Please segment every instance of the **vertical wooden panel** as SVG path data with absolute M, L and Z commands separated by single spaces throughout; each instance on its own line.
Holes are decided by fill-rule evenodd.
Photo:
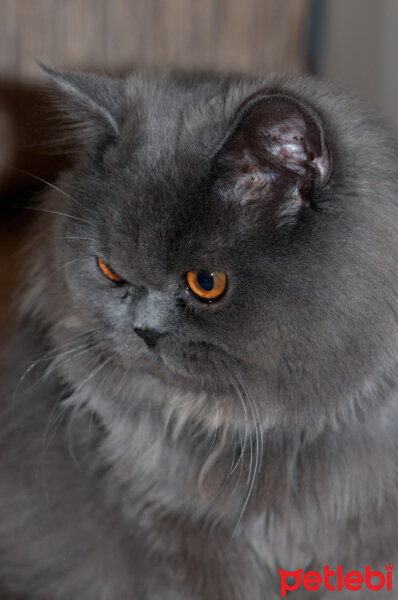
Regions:
M 54 66 L 116 68 L 125 68 L 131 65 L 150 66 L 175 65 L 181 67 L 196 67 L 220 70 L 276 70 L 303 71 L 306 66 L 306 53 L 305 40 L 308 16 L 308 0 L 0 0 L 0 73 L 12 75 L 20 73 L 26 76 L 37 72 L 28 52 Z

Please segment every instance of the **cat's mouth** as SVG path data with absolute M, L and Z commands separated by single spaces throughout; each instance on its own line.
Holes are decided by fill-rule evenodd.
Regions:
M 182 345 L 175 345 L 172 340 L 165 337 L 161 344 L 157 347 L 155 352 L 150 352 L 148 357 L 153 365 L 154 362 L 161 370 L 178 378 L 193 380 L 200 384 L 207 383 L 214 385 L 218 382 L 222 383 L 222 387 L 225 387 L 225 382 L 229 380 L 232 373 L 242 371 L 242 362 L 237 359 L 228 352 L 225 348 L 211 342 L 203 341 L 191 341 Z

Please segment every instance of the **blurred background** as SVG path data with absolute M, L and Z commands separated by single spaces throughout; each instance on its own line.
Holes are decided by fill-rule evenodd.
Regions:
M 271 72 L 310 73 L 330 80 L 361 97 L 398 127 L 398 0 L 0 0 L 0 329 L 8 319 L 6 299 L 15 286 L 20 260 L 18 250 L 25 237 L 25 225 L 28 213 L 24 208 L 32 196 L 45 185 L 41 179 L 51 182 L 68 159 L 62 150 L 54 146 L 50 105 L 44 93 L 43 77 L 32 56 L 54 68 L 87 69 L 124 72 L 134 67 L 204 69 L 220 72 Z

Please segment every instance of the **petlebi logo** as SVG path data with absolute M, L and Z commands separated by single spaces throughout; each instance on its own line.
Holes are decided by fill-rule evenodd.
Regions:
M 386 573 L 370 569 L 370 566 L 366 566 L 364 573 L 357 571 L 350 571 L 345 573 L 342 566 L 338 566 L 336 570 L 332 570 L 328 565 L 324 566 L 323 573 L 316 571 L 308 571 L 305 574 L 303 568 L 296 571 L 287 571 L 279 569 L 281 581 L 281 596 L 285 597 L 287 592 L 297 590 L 301 587 L 309 591 L 319 591 L 322 586 L 325 590 L 332 591 L 340 591 L 345 590 L 354 591 L 358 591 L 365 587 L 370 590 L 377 591 L 384 589 L 388 591 L 392 591 L 392 577 L 393 565 L 389 564 L 385 567 Z

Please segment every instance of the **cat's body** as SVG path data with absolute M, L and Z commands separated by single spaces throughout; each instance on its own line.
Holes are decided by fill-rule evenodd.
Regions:
M 323 570 L 324 565 L 364 571 L 365 564 L 382 571 L 398 558 L 398 367 L 398 142 L 356 103 L 336 97 L 313 80 L 273 80 L 137 76 L 125 82 L 53 73 L 58 83 L 83 110 L 88 160 L 60 180 L 43 201 L 44 214 L 35 238 L 29 285 L 24 294 L 22 324 L 7 347 L 1 384 L 0 470 L 0 579 L 6 591 L 24 599 L 191 600 L 271 599 L 280 597 L 281 581 L 278 570 Z M 227 273 L 227 289 L 212 303 L 205 302 L 188 289 L 186 273 Z M 317 591 L 292 593 L 295 598 L 330 598 L 324 587 Z M 359 599 L 392 597 L 386 589 L 371 593 L 364 584 Z M 100 269 L 102 259 L 113 271 Z

